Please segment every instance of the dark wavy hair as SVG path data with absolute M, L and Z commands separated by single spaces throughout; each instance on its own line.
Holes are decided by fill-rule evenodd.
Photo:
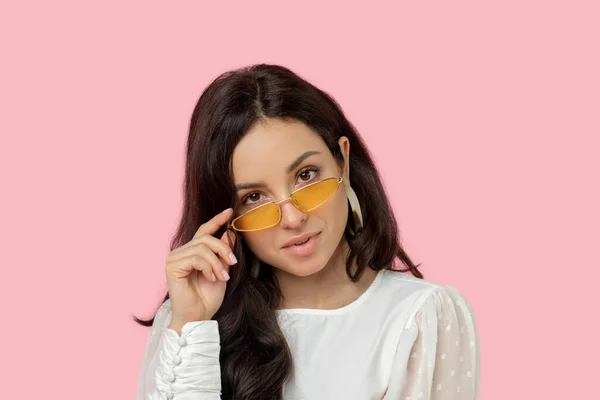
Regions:
M 357 282 L 366 267 L 374 270 L 393 269 L 396 257 L 406 268 L 396 270 L 410 273 L 419 278 L 423 277 L 401 246 L 397 224 L 374 163 L 365 145 L 354 127 L 345 116 L 337 102 L 330 96 L 284 66 L 259 64 L 227 72 L 216 78 L 201 95 L 192 115 L 187 143 L 183 210 L 177 231 L 171 242 L 171 250 L 183 245 L 191 240 L 198 227 L 226 208 L 236 204 L 236 193 L 231 174 L 231 157 L 234 149 L 247 131 L 260 119 L 271 118 L 300 121 L 309 127 L 320 136 L 340 165 L 344 160 L 337 140 L 345 135 L 350 141 L 350 180 L 361 205 L 364 227 L 360 233 L 353 234 L 352 212 L 348 213 L 348 225 L 344 234 L 350 249 L 346 264 L 346 272 L 350 280 Z M 281 399 L 283 385 L 292 368 L 292 357 L 284 336 L 277 323 L 275 311 L 282 299 L 280 288 L 270 266 L 261 261 L 260 275 L 254 279 L 249 272 L 253 254 L 238 236 L 233 250 L 239 262 L 230 271 L 231 278 L 227 285 L 223 304 L 213 318 L 218 321 L 221 341 L 220 361 L 223 399 L 249 400 Z M 154 320 L 133 319 L 145 326 L 151 326 Z M 226 229 L 225 225 L 215 236 L 220 237 Z M 355 260 L 357 268 L 351 270 Z

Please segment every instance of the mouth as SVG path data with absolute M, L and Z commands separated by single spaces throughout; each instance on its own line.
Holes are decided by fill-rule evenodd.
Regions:
M 319 237 L 321 232 L 316 233 L 304 235 L 295 240 L 292 244 L 287 245 L 283 247 L 283 250 L 292 255 L 301 257 L 305 257 L 313 254 L 317 247 Z
M 319 232 L 315 232 L 311 233 L 306 233 L 297 237 L 293 238 L 285 243 L 282 247 L 283 248 L 302 245 L 303 244 L 310 240 L 312 237 L 316 236 L 321 233 Z

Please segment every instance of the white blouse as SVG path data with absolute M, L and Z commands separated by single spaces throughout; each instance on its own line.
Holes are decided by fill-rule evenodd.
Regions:
M 378 273 L 373 283 L 357 300 L 346 306 L 335 310 L 297 309 L 276 310 L 277 317 L 293 356 L 293 371 L 283 387 L 283 399 L 403 400 L 408 399 L 442 400 L 461 399 L 477 400 L 479 392 L 479 343 L 474 314 L 464 297 L 454 288 L 435 284 L 398 271 L 383 270 Z M 219 358 L 220 340 L 217 321 L 193 321 L 184 325 L 180 337 L 174 330 L 168 329 L 171 317 L 168 299 L 157 313 L 143 357 L 136 400 L 174 399 L 179 400 L 219 400 L 221 385 Z

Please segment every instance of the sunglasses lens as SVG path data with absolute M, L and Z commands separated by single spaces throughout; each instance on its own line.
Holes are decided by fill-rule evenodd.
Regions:
M 244 231 L 250 231 L 267 228 L 276 224 L 279 220 L 280 214 L 280 210 L 278 205 L 274 203 L 267 203 L 267 204 L 260 206 L 255 209 L 248 212 L 232 222 L 232 226 L 235 230 Z
M 331 197 L 339 187 L 341 180 L 337 178 L 329 178 L 296 191 L 291 195 L 291 199 L 295 206 L 300 210 L 306 212 L 313 210 L 322 204 Z M 235 219 L 232 223 L 233 230 L 241 231 L 253 231 L 268 228 L 277 224 L 280 219 L 280 207 L 275 203 L 271 202 L 258 207 L 246 213 Z
M 338 188 L 340 183 L 339 180 L 335 178 L 327 179 L 320 182 L 301 189 L 292 194 L 292 200 L 299 209 L 305 212 L 312 210 L 324 203 L 328 198 L 332 196 Z

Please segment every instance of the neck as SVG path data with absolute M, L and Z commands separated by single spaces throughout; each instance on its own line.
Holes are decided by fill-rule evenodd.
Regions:
M 347 240 L 343 237 L 336 250 L 325 267 L 318 272 L 308 276 L 296 276 L 274 268 L 283 296 L 283 301 L 279 308 L 284 309 L 298 308 L 319 309 L 335 309 L 343 307 L 358 299 L 368 288 L 376 277 L 377 272 L 366 267 L 358 282 L 352 282 L 346 274 L 346 261 L 349 250 Z M 352 266 L 352 272 L 356 270 L 355 262 Z

